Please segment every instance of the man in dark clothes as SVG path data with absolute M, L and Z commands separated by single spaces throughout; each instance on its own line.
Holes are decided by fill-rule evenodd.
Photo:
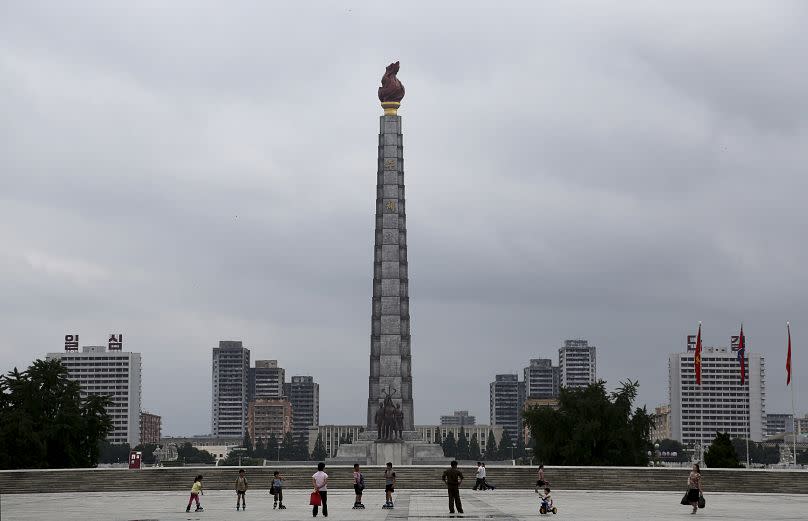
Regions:
M 459 488 L 464 478 L 463 474 L 457 469 L 458 462 L 453 460 L 450 464 L 451 465 L 450 469 L 445 470 L 442 476 L 442 480 L 447 486 L 449 501 L 449 509 L 450 513 L 455 513 L 455 506 L 458 513 L 463 514 L 463 511 L 459 494 Z

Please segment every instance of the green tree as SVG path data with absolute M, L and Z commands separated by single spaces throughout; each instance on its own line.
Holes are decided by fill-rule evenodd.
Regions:
M 295 451 L 295 459 L 298 461 L 310 461 L 310 455 L 308 447 L 308 441 L 307 437 L 303 436 L 297 436 L 295 442 L 296 440 Z
M 480 447 L 476 433 L 473 433 L 471 439 L 469 443 L 468 453 L 469 459 L 474 460 L 480 460 L 482 456 L 481 455 Z
M 113 428 L 105 408 L 111 403 L 109 397 L 92 395 L 82 399 L 78 382 L 68 380 L 68 372 L 59 360 L 37 360 L 22 373 L 15 369 L 0 377 L 0 469 L 29 468 L 68 468 L 97 466 L 99 454 L 99 444 Z
M 670 439 L 662 439 L 656 442 L 659 446 L 658 450 L 661 452 L 676 453 L 676 457 L 670 456 L 663 458 L 665 461 L 686 462 L 690 460 L 690 456 L 688 455 L 686 447 L 678 441 Z
M 151 465 L 155 463 L 156 461 L 154 454 L 154 452 L 156 449 L 157 445 L 153 444 L 141 444 L 136 446 L 134 450 L 142 452 L 142 463 Z
M 498 458 L 502 460 L 507 459 L 511 459 L 512 454 L 513 454 L 512 450 L 513 444 L 507 430 L 504 430 L 501 438 L 499 446 L 497 450 Z
M 487 438 L 485 450 L 485 458 L 492 461 L 498 459 L 497 446 L 493 430 L 490 430 Z
M 469 443 L 463 426 L 461 425 L 458 435 L 457 442 L 457 448 L 455 457 L 459 460 L 469 460 Z
M 261 438 L 257 438 L 253 451 L 253 457 L 260 459 L 266 459 L 267 457 L 265 447 L 263 442 Z
M 708 468 L 738 468 L 742 466 L 738 463 L 739 459 L 728 433 L 716 433 L 716 436 L 704 455 L 704 462 Z
M 205 450 L 198 449 L 192 446 L 190 442 L 186 442 L 185 444 L 177 447 L 178 453 L 178 461 L 187 464 L 212 464 L 216 463 L 216 459 L 214 455 Z
M 457 447 L 454 434 L 453 432 L 449 431 L 442 445 L 445 457 L 455 458 L 457 453 Z
M 645 407 L 632 410 L 639 386 L 638 382 L 622 382 L 620 388 L 611 393 L 606 393 L 605 382 L 600 381 L 583 388 L 561 388 L 558 409 L 546 407 L 534 407 L 524 413 L 525 422 L 534 438 L 535 458 L 545 464 L 560 465 L 602 465 L 647 466 L 652 420 Z
M 515 451 L 515 458 L 519 460 L 523 460 L 526 458 L 527 454 L 523 436 L 519 435 L 517 438 Z
M 323 462 L 328 456 L 325 446 L 322 439 L 321 435 L 318 433 L 314 448 L 311 454 L 311 460 L 314 461 Z
M 286 461 L 291 461 L 295 460 L 296 452 L 295 454 L 296 446 L 294 436 L 290 430 L 289 432 L 285 433 L 283 439 L 281 447 L 280 455 L 280 459 Z
M 130 451 L 130 446 L 128 443 L 118 444 L 112 444 L 106 441 L 99 442 L 99 457 L 98 462 L 103 464 L 128 463 Z
M 267 455 L 265 459 L 274 460 L 278 460 L 278 441 L 273 432 L 266 444 L 265 451 Z
M 756 442 L 749 440 L 749 453 L 751 463 L 766 464 L 777 464 L 780 460 L 780 450 L 778 445 L 774 443 L 762 443 Z M 732 438 L 733 446 L 741 462 L 746 462 L 746 439 L 742 438 Z
M 253 455 L 253 448 L 252 441 L 249 435 L 250 434 L 245 434 L 244 439 L 243 438 L 242 447 L 247 450 L 244 451 L 244 455 L 248 456 L 248 457 Z

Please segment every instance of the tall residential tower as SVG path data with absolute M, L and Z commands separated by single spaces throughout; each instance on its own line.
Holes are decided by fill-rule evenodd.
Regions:
M 250 350 L 244 347 L 241 341 L 220 341 L 218 347 L 212 349 L 212 386 L 213 390 L 212 405 L 212 435 L 219 437 L 242 437 L 246 434 L 248 406 L 248 398 L 250 359 Z

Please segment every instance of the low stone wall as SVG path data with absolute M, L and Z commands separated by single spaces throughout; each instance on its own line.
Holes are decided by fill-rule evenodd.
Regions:
M 166 467 L 137 470 L 121 469 L 80 469 L 0 471 L 0 494 L 59 492 L 140 491 L 189 491 L 196 474 L 203 474 L 205 490 L 232 490 L 237 474 L 237 467 Z M 689 469 L 605 467 L 545 467 L 545 475 L 553 489 L 573 490 L 684 491 Z M 808 470 L 769 470 L 703 469 L 704 490 L 711 492 L 744 492 L 808 494 Z M 487 466 L 487 481 L 502 489 L 519 489 L 532 490 L 535 484 L 537 468 L 525 466 Z M 442 488 L 441 476 L 445 466 L 407 466 L 396 467 L 398 488 L 407 489 Z M 284 476 L 286 488 L 310 488 L 314 466 L 277 467 Z M 329 488 L 350 490 L 352 486 L 352 467 L 345 465 L 329 465 L 326 470 L 330 476 Z M 275 467 L 244 467 L 252 489 L 268 489 Z M 383 489 L 383 467 L 363 467 L 367 488 L 372 489 Z M 475 468 L 462 466 L 466 478 L 463 487 L 471 487 L 474 483 Z

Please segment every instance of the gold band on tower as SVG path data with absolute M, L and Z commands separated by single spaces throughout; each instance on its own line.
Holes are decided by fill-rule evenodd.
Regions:
M 400 106 L 400 102 L 386 101 L 388 102 L 381 102 L 381 105 L 384 110 L 384 116 L 397 116 L 397 111 Z

